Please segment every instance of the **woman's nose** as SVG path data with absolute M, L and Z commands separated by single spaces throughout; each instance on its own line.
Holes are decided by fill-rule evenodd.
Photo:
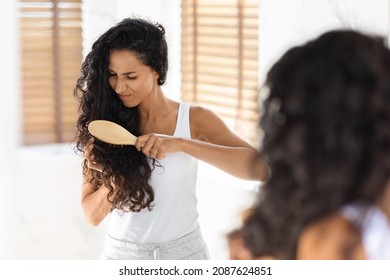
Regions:
M 115 85 L 115 92 L 119 94 L 121 94 L 125 91 L 126 87 L 126 86 L 125 82 L 121 79 L 118 79 Z

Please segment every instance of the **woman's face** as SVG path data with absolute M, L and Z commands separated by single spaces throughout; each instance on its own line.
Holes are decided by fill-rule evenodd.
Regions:
M 110 76 L 108 81 L 111 87 L 118 95 L 118 96 L 126 107 L 134 107 L 138 105 L 153 92 L 157 90 L 158 84 L 157 86 L 158 73 L 151 68 L 143 64 L 132 52 L 125 50 L 116 50 L 111 52 L 109 59 L 109 64 L 108 69 Z

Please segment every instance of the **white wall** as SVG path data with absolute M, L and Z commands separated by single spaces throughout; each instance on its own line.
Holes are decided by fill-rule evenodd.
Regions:
M 0 45 L 0 59 L 1 63 L 0 72 L 1 96 L 1 105 L 0 116 L 1 124 L 0 153 L 0 255 L 0 259 L 12 258 L 18 255 L 17 247 L 19 218 L 18 213 L 19 204 L 18 179 L 21 175 L 17 167 L 17 163 L 15 160 L 15 155 L 20 139 L 20 121 L 19 114 L 20 110 L 18 106 L 20 95 L 19 77 L 18 72 L 19 67 L 18 46 L 18 33 L 16 19 L 16 9 L 15 2 L 11 0 L 2 0 L 0 4 L 1 17 L 0 18 L 0 37 L 2 41 Z
M 81 176 L 81 158 L 74 153 L 71 144 L 60 144 L 29 147 L 20 149 L 17 154 L 19 170 L 22 175 L 18 180 L 18 190 L 21 194 L 18 203 L 21 222 L 18 230 L 23 233 L 19 238 L 18 246 L 22 249 L 19 253 L 18 258 L 25 259 L 95 259 L 101 254 L 104 230 L 103 226 L 94 227 L 86 223 L 81 208 L 80 198 L 82 181 Z
M 108 1 L 104 0 L 83 0 L 83 46 L 84 50 L 83 54 L 86 56 L 95 40 L 109 28 L 114 25 L 117 21 L 117 16 L 116 12 L 117 0 L 112 0 Z
M 350 28 L 380 35 L 387 36 L 389 27 L 389 1 L 387 0 L 302 0 L 260 0 L 260 5 L 259 56 L 260 78 L 261 84 L 264 82 L 266 73 L 275 61 L 288 49 L 292 46 L 303 43 L 331 29 L 342 28 Z

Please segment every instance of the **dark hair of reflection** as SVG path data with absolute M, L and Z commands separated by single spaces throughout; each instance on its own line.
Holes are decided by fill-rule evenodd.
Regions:
M 264 133 L 261 155 L 268 163 L 272 172 L 271 178 L 262 186 L 261 197 L 262 208 L 270 218 L 274 228 L 287 236 L 293 228 L 293 239 L 297 238 L 300 228 L 316 219 L 338 210 L 347 203 L 358 200 L 373 203 L 377 202 L 383 192 L 390 175 L 390 54 L 382 38 L 366 35 L 350 30 L 329 31 L 302 46 L 291 48 L 269 71 L 266 82 L 269 94 L 264 103 L 264 110 L 260 125 Z M 285 249 L 288 253 L 294 250 L 295 242 L 285 241 Z

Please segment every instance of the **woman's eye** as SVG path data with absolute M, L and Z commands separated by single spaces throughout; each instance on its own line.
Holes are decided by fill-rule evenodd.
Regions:
M 137 76 L 128 76 L 126 77 L 130 80 L 134 80 L 137 79 Z

